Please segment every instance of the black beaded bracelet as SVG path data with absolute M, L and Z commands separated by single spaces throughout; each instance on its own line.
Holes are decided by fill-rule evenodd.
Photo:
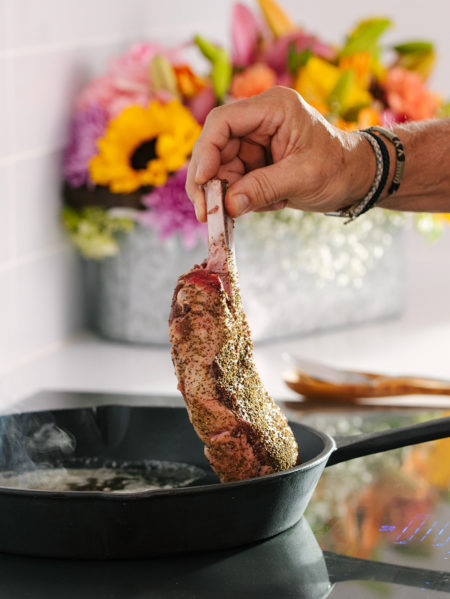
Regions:
M 396 135 L 391 131 L 385 128 L 378 126 L 373 126 L 367 129 L 368 132 L 375 131 L 389 140 L 394 146 L 396 153 L 396 164 L 393 179 L 390 187 L 387 193 L 390 195 L 396 192 L 399 188 L 402 179 L 405 166 L 405 153 L 403 145 L 397 135 Z

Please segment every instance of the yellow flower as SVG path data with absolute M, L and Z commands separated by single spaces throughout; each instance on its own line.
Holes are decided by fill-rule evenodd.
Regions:
M 99 154 L 92 158 L 89 167 L 91 178 L 96 184 L 108 186 L 113 193 L 129 193 L 145 186 L 160 186 L 166 182 L 168 174 L 177 170 L 185 164 L 200 133 L 201 128 L 189 111 L 177 99 L 165 104 L 154 101 L 146 108 L 139 106 L 130 106 L 109 123 L 103 138 L 98 141 Z
M 339 70 L 333 65 L 313 55 L 304 67 L 300 68 L 297 76 L 294 81 L 293 87 L 300 93 L 307 102 L 311 104 L 321 112 L 328 112 L 327 99 L 336 84 L 339 77 Z
M 321 112 L 326 114 L 334 109 L 330 104 L 333 93 L 346 70 L 341 69 L 316 56 L 312 56 L 308 61 L 305 66 L 300 68 L 297 76 L 294 81 L 294 87 L 304 98 L 307 102 L 311 104 Z M 345 91 L 344 97 L 340 98 L 340 104 L 339 111 L 341 114 L 353 108 L 360 108 L 364 106 L 368 106 L 371 102 L 372 98 L 369 92 L 358 84 L 358 82 L 354 80 Z

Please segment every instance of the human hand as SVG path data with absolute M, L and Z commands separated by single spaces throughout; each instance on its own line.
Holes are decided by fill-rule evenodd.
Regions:
M 330 124 L 294 90 L 282 87 L 274 87 L 256 96 L 216 108 L 208 116 L 202 133 L 195 144 L 187 176 L 186 190 L 196 209 L 197 219 L 206 222 L 206 207 L 202 185 L 214 177 L 228 179 L 229 185 L 225 200 L 225 207 L 230 216 L 236 217 L 250 211 L 274 210 L 288 207 L 311 211 L 327 212 L 343 208 L 362 198 L 369 188 L 375 172 L 375 161 L 369 144 L 360 136 L 340 130 Z

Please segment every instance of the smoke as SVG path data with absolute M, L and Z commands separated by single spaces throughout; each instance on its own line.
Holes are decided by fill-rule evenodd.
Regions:
M 35 469 L 48 467 L 74 452 L 76 444 L 74 437 L 56 425 L 51 416 L 47 413 L 43 422 L 43 416 L 36 414 L 17 414 L 0 417 L 0 471 L 14 471 L 18 473 Z
M 44 454 L 56 451 L 58 451 L 65 455 L 71 454 L 75 449 L 75 439 L 65 431 L 60 428 L 54 423 L 46 423 L 33 433 L 26 441 L 27 450 L 35 454 L 36 452 Z

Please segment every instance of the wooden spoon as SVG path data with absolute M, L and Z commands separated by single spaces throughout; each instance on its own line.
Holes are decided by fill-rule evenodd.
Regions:
M 292 365 L 283 375 L 284 380 L 288 387 L 308 398 L 331 399 L 338 401 L 356 401 L 362 398 L 371 398 L 419 394 L 434 395 L 450 395 L 450 381 L 446 381 L 414 376 L 393 376 L 349 370 L 336 369 L 318 362 L 288 356 Z

